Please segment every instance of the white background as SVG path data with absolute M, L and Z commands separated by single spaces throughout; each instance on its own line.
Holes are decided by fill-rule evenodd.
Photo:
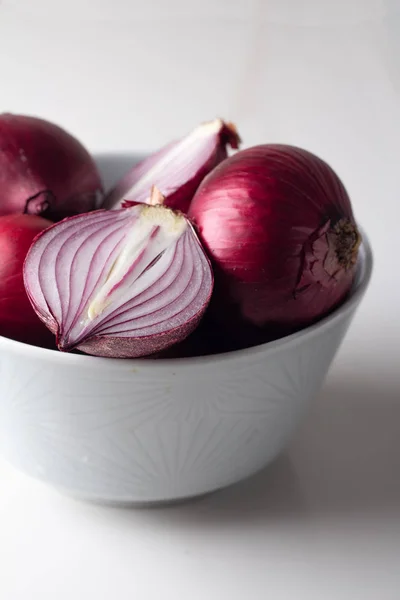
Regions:
M 133 0 L 0 0 L 0 110 L 35 114 L 56 121 L 78 136 L 93 151 L 150 150 L 191 129 L 198 122 L 220 116 L 236 122 L 246 145 L 272 141 L 295 143 L 322 155 L 338 171 L 349 190 L 358 219 L 370 235 L 375 254 L 375 270 L 372 285 L 327 380 L 321 396 L 287 452 L 274 465 L 252 481 L 188 506 L 148 511 L 127 511 L 87 506 L 63 498 L 0 464 L 0 599 L 5 600 L 107 600 L 216 599 L 398 600 L 400 596 L 400 288 L 399 268 L 400 238 L 400 0 L 181 0 L 142 2 Z

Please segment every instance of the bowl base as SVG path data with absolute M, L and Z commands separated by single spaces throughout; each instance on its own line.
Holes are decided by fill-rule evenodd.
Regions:
M 96 506 L 108 508 L 128 509 L 155 509 L 172 507 L 200 502 L 205 498 L 220 491 L 218 490 L 212 490 L 209 492 L 187 496 L 175 499 L 158 500 L 150 501 L 115 500 L 109 499 L 101 499 L 93 498 L 77 495 L 57 487 L 53 488 L 56 492 L 77 502 L 82 502 L 86 504 L 90 504 Z

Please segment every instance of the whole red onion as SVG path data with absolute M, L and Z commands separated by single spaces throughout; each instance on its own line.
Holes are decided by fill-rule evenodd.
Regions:
M 15 213 L 41 214 L 53 220 L 59 220 L 67 216 L 89 211 L 95 209 L 100 199 L 102 188 L 102 184 L 94 162 L 90 155 L 80 142 L 60 127 L 41 119 L 22 115 L 0 114 L 0 215 Z
M 23 281 L 23 264 L 27 253 L 32 242 L 36 235 L 51 225 L 51 222 L 38 216 L 18 214 L 0 216 L 0 334 L 20 341 L 40 345 L 47 345 L 51 339 L 49 332 L 34 312 L 26 293 Z
M 261 145 L 240 152 L 226 160 L 204 179 L 191 204 L 189 214 L 197 226 L 200 237 L 212 261 L 215 273 L 214 314 L 221 320 L 226 320 L 236 327 L 247 324 L 283 333 L 310 324 L 329 312 L 343 300 L 350 288 L 354 277 L 360 236 L 355 223 L 349 198 L 343 184 L 331 168 L 318 157 L 305 150 L 285 145 Z

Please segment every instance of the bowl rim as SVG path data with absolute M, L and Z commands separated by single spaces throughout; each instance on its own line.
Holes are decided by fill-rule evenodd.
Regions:
M 230 363 L 235 359 L 242 361 L 260 356 L 267 357 L 286 347 L 294 347 L 303 341 L 333 327 L 337 323 L 345 318 L 357 305 L 361 300 L 369 285 L 373 269 L 373 255 L 369 239 L 363 228 L 359 227 L 362 237 L 360 269 L 359 280 L 344 303 L 327 316 L 318 322 L 285 337 L 249 348 L 231 351 L 224 353 L 192 357 L 170 358 L 150 358 L 114 359 L 85 355 L 69 354 L 35 346 L 0 336 L 0 348 L 17 355 L 22 355 L 28 358 L 41 359 L 46 362 L 56 363 L 71 367 L 75 366 L 90 369 L 102 369 L 124 371 L 130 373 L 154 368 L 172 371 L 176 370 L 176 365 L 179 364 L 179 368 L 219 366 L 225 363 Z

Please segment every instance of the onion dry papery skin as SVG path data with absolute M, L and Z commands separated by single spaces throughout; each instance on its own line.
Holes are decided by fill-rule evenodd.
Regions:
M 54 346 L 53 339 L 49 332 L 38 317 L 33 309 L 25 291 L 23 279 L 23 266 L 26 255 L 35 237 L 42 231 L 51 225 L 50 221 L 40 217 L 31 215 L 14 214 L 0 217 L 0 335 L 22 342 L 46 347 Z
M 56 336 L 58 348 L 63 351 L 78 349 L 86 353 L 99 356 L 121 358 L 145 356 L 158 352 L 184 339 L 198 324 L 209 302 L 213 286 L 213 277 L 210 264 L 192 226 L 184 216 L 160 205 L 140 204 L 129 208 L 112 211 L 101 210 L 67 219 L 49 229 L 35 241 L 25 261 L 24 276 L 26 290 L 36 312 Z
M 214 266 L 215 290 L 211 306 L 216 320 L 228 322 L 235 329 L 263 328 L 271 339 L 314 322 L 328 313 L 344 299 L 350 289 L 355 273 L 360 236 L 356 226 L 349 197 L 340 179 L 326 163 L 311 153 L 296 147 L 270 144 L 246 149 L 227 159 L 205 178 L 192 201 L 189 216 L 196 224 L 200 238 Z
M 228 156 L 227 150 L 228 146 L 237 149 L 241 140 L 234 125 L 230 123 L 226 123 L 220 119 L 216 119 L 200 125 L 184 138 L 173 142 L 143 160 L 132 168 L 117 184 L 106 197 L 102 207 L 109 209 L 119 208 L 123 206 L 129 206 L 129 200 L 145 203 L 149 203 L 151 186 L 156 185 L 165 198 L 165 205 L 185 213 L 188 209 L 194 193 L 205 176 L 216 166 Z
M 0 215 L 15 213 L 21 213 L 41 215 L 55 221 L 74 214 L 87 212 L 97 208 L 102 198 L 102 183 L 94 161 L 88 152 L 77 139 L 58 126 L 45 120 L 29 116 L 9 114 L 0 114 Z

